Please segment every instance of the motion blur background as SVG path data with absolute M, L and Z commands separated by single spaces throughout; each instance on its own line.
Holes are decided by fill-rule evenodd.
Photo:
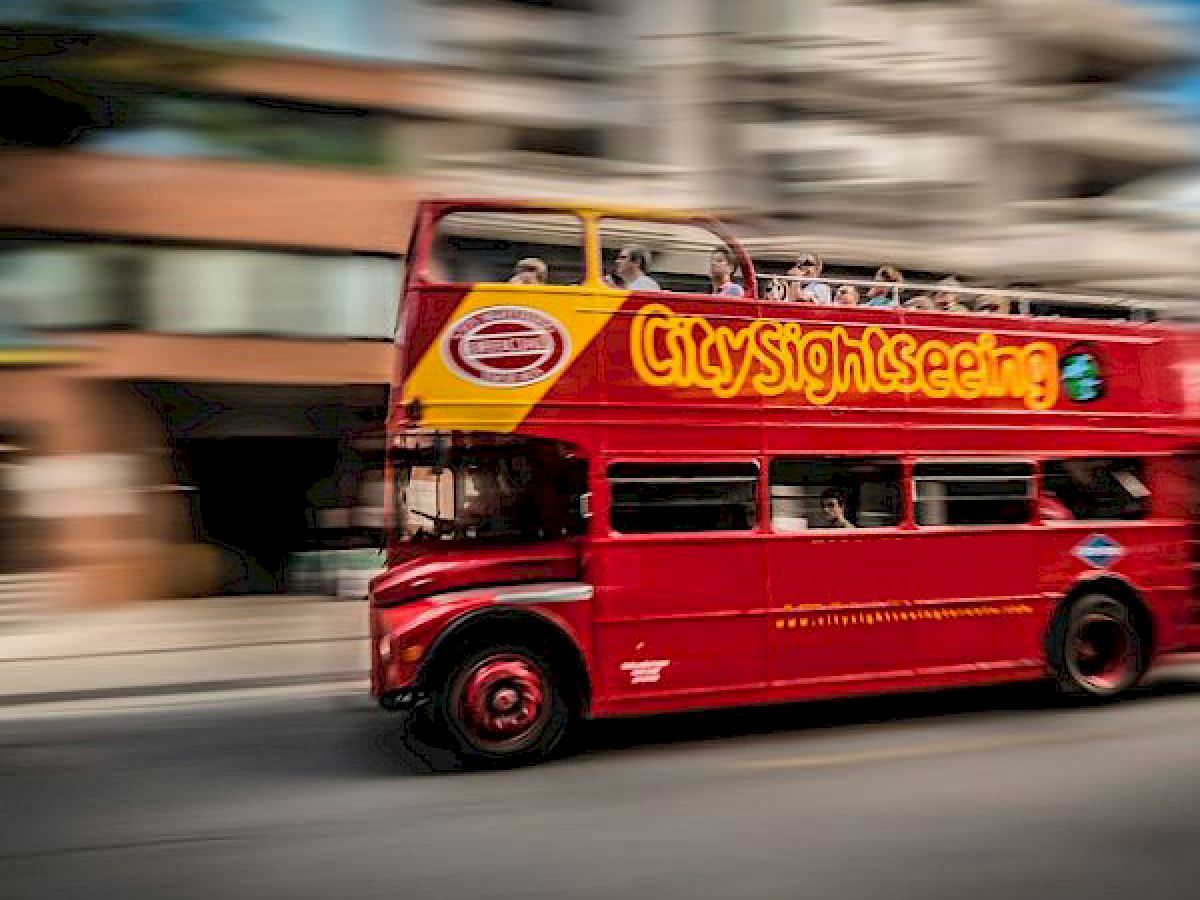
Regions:
M 1085 0 L 366 0 L 25 0 L 0 4 L 0 616 L 18 622 L 31 611 L 177 597 L 321 590 L 329 585 L 305 577 L 305 550 L 369 548 L 380 526 L 379 447 L 399 286 L 414 202 L 425 193 L 615 201 L 710 209 L 756 223 L 751 252 L 766 263 L 817 251 L 832 271 L 867 275 L 879 264 L 998 285 L 1150 295 L 1189 315 L 1200 283 L 1200 149 L 1189 92 L 1200 46 L 1191 5 Z

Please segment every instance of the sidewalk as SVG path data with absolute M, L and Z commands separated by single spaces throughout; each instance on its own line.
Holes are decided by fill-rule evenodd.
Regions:
M 337 696 L 367 700 L 368 641 L 365 601 L 321 598 L 269 596 L 171 600 L 114 609 L 48 614 L 0 628 L 0 721 L 54 715 L 125 712 L 185 704 L 287 696 Z M 1158 673 L 1200 679 L 1200 652 L 1173 657 L 1158 666 Z
M 271 596 L 171 600 L 110 610 L 58 613 L 0 631 L 0 710 L 33 712 L 35 708 L 91 701 L 129 700 L 306 686 L 364 692 L 368 658 L 365 602 Z

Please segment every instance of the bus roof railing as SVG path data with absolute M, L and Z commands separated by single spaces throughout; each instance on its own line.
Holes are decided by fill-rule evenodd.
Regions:
M 949 284 L 936 282 L 914 281 L 894 282 L 851 277 L 810 276 L 797 276 L 756 272 L 758 282 L 807 284 L 814 282 L 823 283 L 833 287 L 847 285 L 862 288 L 881 287 L 890 292 L 909 294 L 916 292 L 930 294 L 947 293 L 992 298 L 1003 298 L 1015 301 L 1019 308 L 1016 313 L 1032 315 L 1032 303 L 1042 303 L 1056 305 L 1127 310 L 1136 319 L 1138 314 L 1167 312 L 1187 302 L 1182 297 L 1173 301 L 1163 298 L 1148 299 L 1140 297 L 990 286 L 971 286 L 960 283 Z M 1200 315 L 1199 309 L 1192 315 Z
M 713 232 L 714 237 L 724 242 L 732 237 L 747 253 L 746 261 L 754 264 L 757 283 L 802 283 L 819 282 L 832 286 L 849 285 L 862 289 L 877 287 L 902 295 L 952 293 L 968 297 L 1005 299 L 1011 302 L 1009 313 L 1049 318 L 1060 313 L 1033 309 L 1035 305 L 1122 312 L 1125 319 L 1137 322 L 1164 319 L 1181 322 L 1200 321 L 1200 302 L 1190 297 L 1163 295 L 1125 295 L 964 284 L 960 282 L 949 284 L 939 281 L 910 281 L 896 282 L 824 275 L 812 277 L 762 272 L 753 248 L 733 235 Z M 716 225 L 729 229 L 743 219 L 739 216 L 721 215 L 696 210 L 656 208 L 596 201 L 571 202 L 560 199 L 508 200 L 498 198 L 432 197 L 425 202 L 440 211 L 476 212 L 487 219 L 473 228 L 455 228 L 465 233 L 486 233 L 488 226 L 505 225 L 505 233 L 511 237 L 518 214 L 533 212 L 557 214 L 587 214 L 609 219 L 710 227 Z M 630 229 L 619 236 L 651 243 L 655 253 L 662 253 L 671 244 Z M 719 244 L 700 243 L 682 248 L 691 252 L 710 250 Z M 528 237 L 540 236 L 538 229 L 532 229 Z M 555 234 L 560 240 L 566 234 Z

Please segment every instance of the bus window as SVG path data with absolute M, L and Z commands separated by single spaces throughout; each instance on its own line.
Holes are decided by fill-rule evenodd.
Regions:
M 729 298 L 741 297 L 746 293 L 738 256 L 717 234 L 707 228 L 691 224 L 606 218 L 599 225 L 603 257 L 602 266 L 605 279 L 614 286 L 632 289 L 721 296 Z
M 1034 472 L 1032 464 L 1021 462 L 957 462 L 917 462 L 913 471 L 916 524 L 921 525 L 980 525 L 1025 523 L 1031 519 L 1034 494 Z
M 771 514 L 773 531 L 790 532 L 813 529 L 892 527 L 901 519 L 901 465 L 897 459 L 833 458 L 829 459 L 777 459 L 772 461 L 770 471 Z
M 460 438 L 452 445 L 429 442 L 394 448 L 397 535 L 408 541 L 451 540 L 542 540 L 580 534 L 586 527 L 581 514 L 581 499 L 586 493 L 586 464 L 572 454 L 567 445 L 537 439 L 490 442 Z
M 753 463 L 614 463 L 608 470 L 611 492 L 611 521 L 613 530 L 623 533 L 662 533 L 752 530 L 757 520 L 756 488 L 758 467 Z
M 1079 520 L 1098 519 L 1143 519 L 1148 513 L 1149 497 L 1142 460 L 1125 458 L 1077 458 L 1045 461 L 1043 468 L 1045 493 L 1064 506 L 1072 518 Z
M 431 257 L 423 274 L 427 280 L 437 283 L 517 283 L 559 285 L 580 284 L 584 276 L 582 222 L 574 215 L 516 211 L 449 213 L 438 221 L 434 235 Z

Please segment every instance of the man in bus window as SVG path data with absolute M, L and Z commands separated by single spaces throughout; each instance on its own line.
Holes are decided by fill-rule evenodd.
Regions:
M 736 268 L 736 263 L 731 251 L 723 247 L 717 247 L 710 255 L 710 276 L 713 288 L 712 293 L 717 296 L 739 298 L 744 296 L 743 288 L 732 280 L 732 275 Z
M 524 503 L 525 499 L 510 479 L 493 465 L 489 466 L 471 465 L 464 473 L 465 493 L 458 518 L 465 536 L 514 536 L 521 532 L 525 512 Z
M 636 244 L 627 244 L 620 249 L 615 259 L 615 271 L 622 287 L 628 290 L 643 291 L 661 291 L 658 283 L 646 273 L 650 264 L 650 254 L 643 246 Z
M 836 488 L 828 488 L 821 495 L 821 510 L 830 523 L 825 527 L 841 529 L 852 529 L 856 527 L 848 518 L 845 511 L 846 497 L 844 492 Z
M 519 259 L 514 268 L 514 273 L 509 282 L 510 284 L 531 285 L 541 285 L 546 283 L 548 279 L 548 267 L 545 261 L 535 256 Z

